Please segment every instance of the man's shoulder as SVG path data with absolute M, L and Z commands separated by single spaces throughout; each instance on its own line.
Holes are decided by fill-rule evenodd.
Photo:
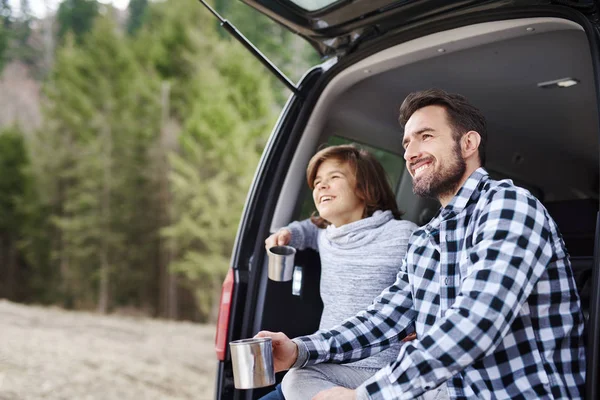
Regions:
M 539 208 L 541 203 L 528 189 L 515 185 L 513 181 L 509 179 L 498 180 L 488 179 L 482 186 L 480 193 L 480 196 L 477 203 L 479 207 L 484 207 L 492 203 L 496 204 L 500 203 L 504 208 L 521 207 L 528 207 Z

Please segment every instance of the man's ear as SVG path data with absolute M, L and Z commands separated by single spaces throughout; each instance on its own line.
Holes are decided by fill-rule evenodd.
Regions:
M 479 133 L 475 131 L 469 131 L 463 135 L 461 139 L 461 148 L 463 156 L 466 159 L 472 156 L 474 153 L 478 155 L 478 149 L 481 141 L 481 137 Z

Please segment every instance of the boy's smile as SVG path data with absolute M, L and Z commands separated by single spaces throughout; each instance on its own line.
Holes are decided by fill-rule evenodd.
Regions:
M 313 199 L 320 216 L 337 227 L 362 219 L 365 207 L 364 202 L 356 195 L 355 188 L 356 187 L 354 174 L 346 163 L 338 161 L 334 159 L 329 159 L 322 162 L 317 171 L 314 182 Z

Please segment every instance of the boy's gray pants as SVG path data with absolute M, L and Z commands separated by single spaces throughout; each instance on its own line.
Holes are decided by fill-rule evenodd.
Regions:
M 344 365 L 327 363 L 323 363 L 299 369 L 291 369 L 285 376 L 282 382 L 282 389 L 286 400 L 310 400 L 318 393 L 324 390 L 339 386 L 351 389 L 355 389 L 377 372 L 377 369 L 354 367 L 350 365 Z M 449 400 L 445 383 L 437 388 L 424 394 L 417 399 L 419 400 Z

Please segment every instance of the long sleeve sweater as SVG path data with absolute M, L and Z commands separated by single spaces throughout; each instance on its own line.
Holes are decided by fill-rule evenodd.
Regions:
M 324 229 L 320 229 L 309 220 L 291 223 L 287 228 L 291 233 L 290 245 L 298 249 L 310 248 L 319 251 L 321 263 L 320 293 L 324 306 L 319 329 L 331 328 L 360 311 L 367 308 L 382 291 L 394 283 L 406 251 L 409 238 L 417 226 L 412 222 L 393 219 L 391 211 L 376 211 L 372 216 L 340 227 L 331 225 Z M 351 364 L 353 366 L 380 369 L 397 358 L 401 344 L 396 344 L 385 351 Z

